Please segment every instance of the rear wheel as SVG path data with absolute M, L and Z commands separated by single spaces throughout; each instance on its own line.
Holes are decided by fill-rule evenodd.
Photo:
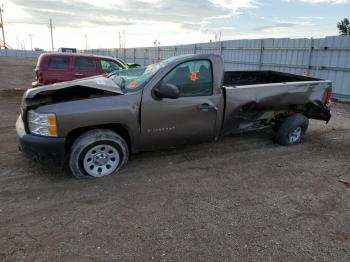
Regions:
M 275 140 L 278 144 L 286 146 L 289 145 L 293 145 L 301 142 L 308 127 L 309 123 L 309 122 L 308 118 L 301 114 L 294 114 L 286 119 L 280 126 L 277 131 L 276 135 Z
M 74 176 L 78 178 L 88 178 L 108 176 L 117 172 L 121 167 L 127 163 L 129 153 L 127 144 L 123 138 L 111 130 L 97 129 L 83 134 L 72 145 L 69 163 L 70 168 Z

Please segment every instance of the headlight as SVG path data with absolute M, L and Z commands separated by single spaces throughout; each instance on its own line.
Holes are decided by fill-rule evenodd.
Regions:
M 36 112 L 32 110 L 28 112 L 28 125 L 30 133 L 38 135 L 45 136 L 57 137 L 57 133 L 56 118 L 55 114 L 36 113 Z

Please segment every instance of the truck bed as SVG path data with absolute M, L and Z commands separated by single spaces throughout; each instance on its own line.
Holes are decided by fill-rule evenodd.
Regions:
M 290 74 L 281 72 L 271 71 L 225 71 L 223 85 L 226 87 L 230 87 L 250 85 L 268 84 L 277 83 L 303 82 L 308 81 L 319 81 L 320 79 L 309 77 Z
M 224 72 L 223 88 L 225 96 L 225 100 L 224 133 L 231 133 L 233 130 L 238 131 L 246 129 L 254 129 L 262 123 L 267 123 L 278 114 L 288 113 L 289 109 L 294 112 L 296 108 L 303 108 L 303 112 L 307 111 L 307 117 L 328 121 L 330 116 L 327 112 L 322 110 L 325 100 L 327 90 L 331 90 L 331 82 L 314 78 L 271 71 L 245 71 L 241 72 L 235 71 Z M 314 105 L 319 105 L 315 107 L 317 111 L 313 111 Z

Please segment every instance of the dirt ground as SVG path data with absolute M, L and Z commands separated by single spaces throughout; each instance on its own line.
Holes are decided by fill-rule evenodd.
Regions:
M 18 151 L 14 124 L 19 111 L 20 96 L 13 92 L 0 92 L 0 155 L 0 260 L 7 261 L 248 261 L 350 261 L 350 189 L 336 181 L 341 178 L 350 180 L 350 104 L 334 104 L 334 116 L 329 125 L 316 121 L 312 122 L 303 144 L 290 147 L 280 147 L 271 141 L 272 131 L 267 131 L 227 137 L 217 143 L 205 144 L 167 151 L 133 155 L 128 165 L 117 175 L 95 180 L 76 180 L 68 172 L 55 166 L 42 166 L 27 159 Z
M 34 70 L 37 60 L 37 58 L 10 57 L 0 57 L 0 90 L 15 89 L 27 89 L 31 87 L 31 84 L 34 80 L 35 75 Z

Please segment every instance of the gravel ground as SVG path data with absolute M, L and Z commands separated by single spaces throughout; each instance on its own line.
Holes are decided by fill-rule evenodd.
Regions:
M 2 159 L 0 165 L 0 260 L 7 261 L 192 261 L 350 261 L 350 189 L 338 182 L 339 178 L 350 180 L 350 104 L 334 103 L 333 118 L 328 125 L 317 121 L 312 121 L 304 142 L 298 146 L 284 147 L 273 144 L 271 130 L 227 137 L 214 144 L 210 143 L 162 152 L 145 153 L 132 156 L 128 165 L 117 175 L 101 179 L 84 181 L 74 179 L 67 170 L 33 163 L 17 151 L 17 143 L 14 125 L 19 109 L 20 95 L 3 91 L 0 95 L 0 153 Z
M 0 90 L 6 90 L 19 89 L 23 90 L 27 89 L 31 87 L 31 83 L 34 81 L 35 75 L 34 69 L 38 58 L 18 57 L 0 57 Z

